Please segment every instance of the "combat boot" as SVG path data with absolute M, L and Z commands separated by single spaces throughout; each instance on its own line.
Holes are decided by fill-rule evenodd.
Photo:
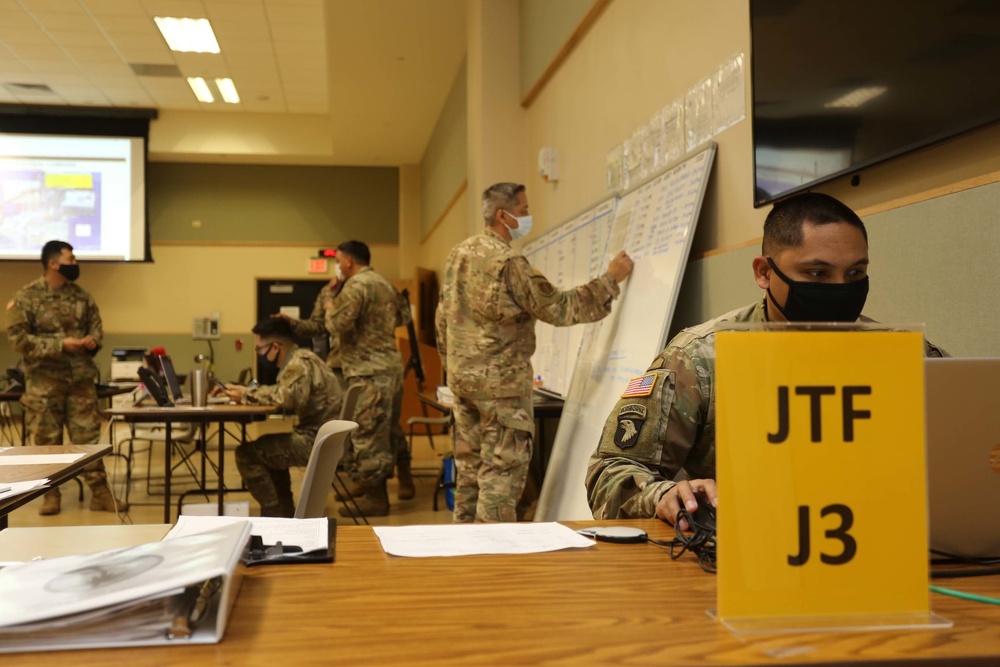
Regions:
M 61 494 L 59 488 L 53 488 L 45 493 L 43 497 L 43 503 L 39 510 L 39 515 L 54 515 L 60 513 L 61 507 Z
M 398 484 L 397 497 L 401 501 L 415 498 L 415 488 L 411 471 L 410 460 L 397 462 L 397 480 Z
M 128 504 L 124 501 L 120 500 L 116 500 L 107 484 L 100 485 L 94 485 L 92 488 L 92 496 L 90 504 L 90 511 L 124 512 L 128 510 Z
M 347 497 L 345 498 L 342 491 L 334 486 L 335 495 L 337 502 L 346 502 L 353 498 L 358 499 L 364 496 L 366 491 L 365 487 L 359 482 L 353 481 L 346 484 Z
M 365 487 L 365 497 L 357 503 L 359 509 L 362 515 L 368 517 L 387 516 L 389 513 L 389 502 L 385 479 Z M 351 518 L 355 515 L 353 507 L 348 504 L 338 510 L 339 516 Z

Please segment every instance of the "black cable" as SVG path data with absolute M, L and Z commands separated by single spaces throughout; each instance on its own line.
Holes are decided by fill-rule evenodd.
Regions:
M 931 571 L 931 578 L 961 578 L 993 575 L 1000 574 L 1000 568 L 995 567 L 993 568 L 988 568 L 961 570 L 947 570 Z
M 933 549 L 931 549 L 930 553 L 943 558 L 931 559 L 931 565 L 960 563 L 962 564 L 985 565 L 1000 565 L 1000 557 L 967 557 Z
M 678 513 L 674 526 L 676 538 L 672 540 L 648 540 L 654 544 L 669 549 L 671 558 L 676 560 L 689 551 L 697 555 L 702 570 L 713 574 L 717 572 L 716 559 L 716 534 L 714 525 L 707 525 L 696 522 L 690 513 L 682 508 Z M 686 533 L 680 528 L 680 524 L 683 519 L 691 529 L 691 534 Z

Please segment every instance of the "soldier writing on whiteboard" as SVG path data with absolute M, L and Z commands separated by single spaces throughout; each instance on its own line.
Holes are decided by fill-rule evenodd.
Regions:
M 653 361 L 645 374 L 629 382 L 606 422 L 596 451 L 591 457 L 586 481 L 589 503 L 596 519 L 657 517 L 673 524 L 682 506 L 692 513 L 701 501 L 716 506 L 715 451 L 714 333 L 719 325 L 732 322 L 871 321 L 861 316 L 868 292 L 868 241 L 863 221 L 847 206 L 827 194 L 805 193 L 775 204 L 765 220 L 762 253 L 752 261 L 754 278 L 765 294 L 755 303 L 679 333 Z M 926 342 L 926 356 L 943 356 L 942 351 Z M 690 479 L 675 483 L 674 479 L 682 469 Z
M 455 395 L 455 458 L 457 471 L 454 522 L 515 522 L 516 506 L 525 484 L 534 433 L 531 356 L 535 349 L 535 319 L 559 326 L 599 320 L 609 314 L 612 301 L 620 294 L 618 285 L 632 272 L 633 262 L 623 251 L 612 259 L 605 274 L 587 284 L 562 292 L 531 267 L 526 259 L 509 244 L 529 233 L 532 224 L 524 185 L 500 182 L 487 189 L 481 198 L 486 230 L 456 245 L 448 258 L 436 321 L 438 347 L 449 385 Z

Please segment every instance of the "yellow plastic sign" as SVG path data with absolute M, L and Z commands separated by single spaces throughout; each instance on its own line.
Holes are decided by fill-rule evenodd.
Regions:
M 924 398 L 923 335 L 918 332 L 864 331 L 721 331 L 716 334 L 716 443 L 719 498 L 718 613 L 722 620 L 805 617 L 840 617 L 929 613 Z

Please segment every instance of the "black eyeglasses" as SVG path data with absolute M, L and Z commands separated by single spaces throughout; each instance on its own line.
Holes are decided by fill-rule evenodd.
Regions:
M 255 346 L 256 354 L 262 356 L 268 353 L 274 344 L 273 340 L 272 342 L 266 344 L 261 346 Z

